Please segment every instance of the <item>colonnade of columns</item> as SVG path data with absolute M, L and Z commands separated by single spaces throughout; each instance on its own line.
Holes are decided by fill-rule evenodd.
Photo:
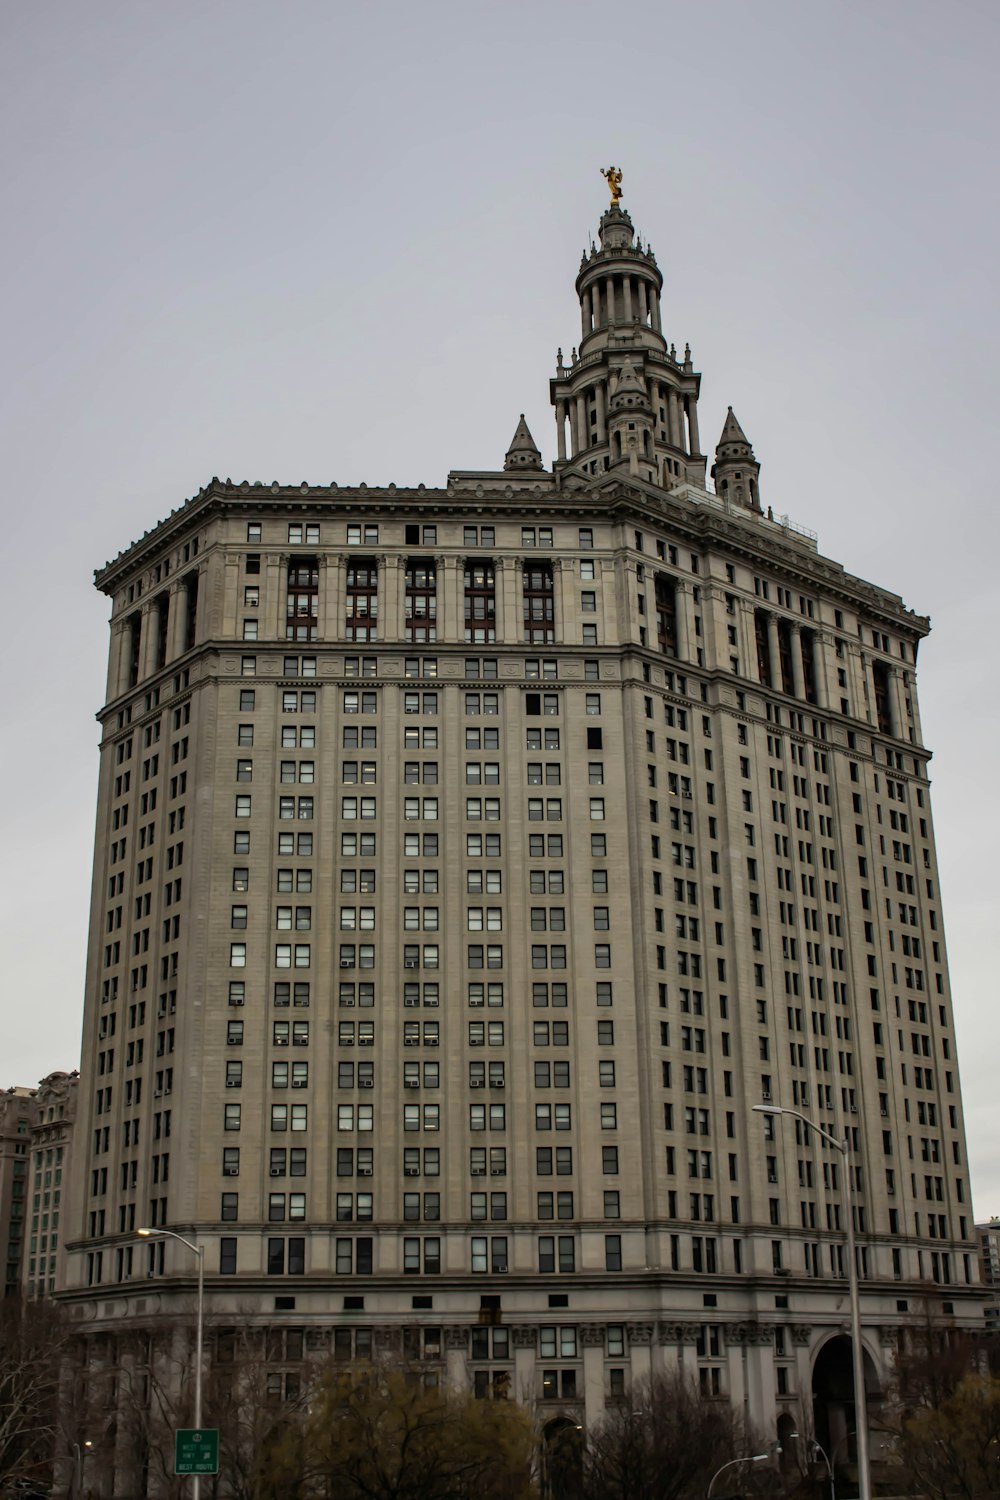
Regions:
M 581 294 L 581 333 L 583 337 L 599 329 L 616 324 L 630 325 L 637 322 L 662 333 L 660 294 L 654 282 L 641 275 L 617 274 L 611 273 L 602 278 L 595 278 Z
M 555 401 L 555 414 L 558 458 L 562 461 L 581 456 L 593 446 L 604 446 L 608 441 L 606 381 L 602 378 L 586 389 L 568 397 L 561 397 Z M 681 391 L 653 377 L 648 382 L 650 404 L 661 436 L 659 441 L 684 454 L 700 455 L 700 439 L 697 414 L 697 401 L 694 393 Z M 666 414 L 664 424 L 659 425 L 659 411 L 662 405 Z M 594 402 L 594 423 L 589 420 L 591 395 Z M 569 428 L 569 438 L 567 443 L 567 424 Z

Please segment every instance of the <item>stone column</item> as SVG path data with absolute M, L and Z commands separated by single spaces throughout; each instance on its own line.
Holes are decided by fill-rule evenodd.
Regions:
M 346 572 L 344 554 L 327 554 L 320 556 L 320 598 L 318 632 L 321 641 L 337 641 L 343 638 L 343 622 L 345 613 L 342 602 L 344 595 Z
M 855 662 L 856 673 L 860 686 L 858 709 L 863 706 L 864 714 L 858 713 L 857 717 L 865 717 L 870 724 L 876 725 L 874 686 L 869 659 L 857 645 L 850 649 Z
M 496 557 L 494 561 L 494 594 L 495 608 L 494 623 L 496 644 L 503 644 L 508 638 L 507 633 L 507 614 L 505 598 L 505 572 L 509 571 L 509 563 L 501 557 Z
M 127 624 L 127 617 L 121 617 L 111 626 L 112 648 L 109 654 L 109 664 L 107 694 L 109 702 L 129 690 L 129 676 L 131 633 Z
M 525 1392 L 528 1399 L 540 1392 L 535 1373 L 537 1339 L 535 1326 L 515 1324 L 511 1328 L 511 1342 L 513 1347 L 515 1367 L 513 1385 L 513 1392 L 519 1400 Z
M 630 324 L 633 320 L 632 293 L 632 286 L 631 277 L 627 275 L 623 279 L 624 309 L 624 316 L 626 324 Z
M 556 404 L 556 414 L 558 457 L 560 461 L 565 461 L 567 456 L 566 449 L 566 406 L 564 401 L 560 400 Z
M 906 738 L 910 738 L 908 730 L 912 727 L 914 743 L 922 743 L 920 719 L 915 677 L 911 673 L 903 672 L 902 677 L 904 700 L 903 708 L 907 730 Z M 906 714 L 905 700 L 907 696 L 910 701 L 910 714 Z
M 890 665 L 889 670 L 890 690 L 889 694 L 890 710 L 894 735 L 900 739 L 907 739 L 909 723 L 905 703 L 905 688 L 901 669 Z
M 553 587 L 554 599 L 553 604 L 555 644 L 560 645 L 566 643 L 566 619 L 563 572 L 563 559 L 558 557 L 553 560 L 552 568 L 553 574 Z M 572 569 L 570 564 L 569 571 L 572 578 Z
M 687 396 L 686 404 L 690 438 L 690 453 L 695 454 L 701 454 L 697 414 L 697 397 L 692 393 Z
M 605 1407 L 604 1384 L 604 1331 L 602 1325 L 584 1325 L 578 1329 L 583 1359 L 583 1395 L 585 1407 L 585 1424 L 588 1428 L 602 1417 Z
M 777 617 L 773 613 L 769 613 L 767 617 L 767 625 L 770 673 L 770 687 L 775 691 L 783 691 L 783 678 L 781 668 L 780 646 Z
M 403 642 L 405 633 L 405 561 L 397 553 L 388 556 L 380 555 L 376 559 L 378 574 L 378 642 Z
M 502 619 L 503 639 L 508 645 L 523 641 L 522 611 L 523 607 L 523 558 L 504 559 L 502 577 L 502 601 L 498 597 L 498 619 Z
M 661 314 L 659 293 L 654 289 L 651 292 L 651 312 L 652 326 L 656 332 L 661 332 Z
M 741 641 L 741 663 L 743 670 L 743 675 L 753 682 L 761 683 L 757 646 L 754 607 L 749 601 L 740 599 L 737 605 L 739 612 L 739 634 Z
M 604 444 L 607 440 L 607 433 L 604 383 L 600 382 L 595 388 L 595 398 L 597 422 L 597 441 Z
M 285 612 L 287 605 L 287 554 L 268 554 L 264 561 L 263 589 L 260 608 L 262 624 L 260 635 L 264 640 L 283 640 L 285 636 Z
M 801 700 L 805 700 L 805 688 L 804 669 L 802 657 L 802 634 L 800 624 L 792 623 L 790 629 L 790 649 L 792 665 L 793 688 L 794 696 Z
M 590 312 L 589 299 L 586 291 L 581 298 L 581 337 L 585 337 L 590 330 L 589 324 L 590 318 Z
M 465 1328 L 458 1326 L 448 1326 L 443 1329 L 448 1384 L 457 1390 L 467 1389 L 467 1366 L 468 1340 Z
M 182 579 L 177 579 L 170 585 L 170 615 L 171 637 L 168 653 L 168 660 L 175 660 L 183 654 L 185 647 L 188 601 L 187 590 Z
M 155 661 L 156 641 L 156 613 L 151 599 L 146 599 L 141 606 L 141 628 L 139 662 L 139 680 L 143 681 L 153 673 Z
M 693 602 L 689 586 L 685 580 L 677 579 L 675 589 L 676 626 L 678 659 L 685 662 L 694 661 L 694 649 Z
M 652 1374 L 652 1348 L 655 1331 L 655 1326 L 652 1322 L 627 1324 L 626 1329 L 631 1372 L 631 1381 L 633 1385 L 640 1381 L 649 1379 Z
M 679 406 L 679 396 L 676 390 L 671 389 L 668 395 L 668 415 L 670 442 L 672 446 L 682 451 L 684 447 L 682 436 Z
M 605 292 L 608 318 L 607 319 L 609 328 L 615 320 L 616 314 L 615 296 L 613 279 L 610 275 L 605 278 Z
M 601 305 L 599 284 L 595 281 L 592 286 L 590 292 L 593 316 L 593 327 L 596 331 L 601 325 Z
M 648 325 L 649 313 L 646 292 L 646 285 L 644 280 L 640 277 L 638 283 L 639 306 L 640 312 L 640 320 L 643 325 Z
M 587 425 L 586 403 L 584 394 L 580 392 L 575 399 L 577 418 L 578 445 L 577 452 L 583 452 L 589 445 L 589 435 Z
M 459 607 L 465 603 L 461 596 L 461 581 L 457 573 L 458 559 L 441 555 L 435 559 L 437 592 L 437 619 L 439 640 L 460 641 L 464 634 L 464 609 Z
M 828 632 L 817 630 L 813 636 L 813 661 L 817 703 L 819 707 L 826 709 L 830 707 L 830 695 L 828 661 L 828 654 L 833 643 L 833 638 Z

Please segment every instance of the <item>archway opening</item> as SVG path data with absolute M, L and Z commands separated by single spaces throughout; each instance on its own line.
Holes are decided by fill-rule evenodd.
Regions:
M 853 1372 L 852 1341 L 847 1335 L 839 1335 L 829 1340 L 821 1349 L 814 1363 L 812 1385 L 814 1428 L 817 1440 L 825 1451 L 834 1470 L 857 1464 L 857 1424 Z M 869 1354 L 863 1350 L 865 1397 L 862 1417 L 870 1431 L 870 1411 L 879 1394 L 879 1384 L 876 1370 Z

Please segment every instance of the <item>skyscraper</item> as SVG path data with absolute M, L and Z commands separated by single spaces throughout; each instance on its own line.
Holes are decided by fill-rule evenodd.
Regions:
M 276 1381 L 305 1348 L 341 1358 L 403 1352 L 482 1394 L 531 1394 L 548 1416 L 590 1422 L 637 1377 L 681 1366 L 709 1395 L 728 1394 L 765 1427 L 806 1423 L 815 1396 L 823 1434 L 848 1436 L 842 1161 L 799 1123 L 752 1115 L 761 1100 L 795 1108 L 850 1142 L 871 1397 L 877 1397 L 893 1342 L 918 1300 L 965 1327 L 981 1322 L 964 1131 L 915 667 L 928 620 L 820 553 L 815 535 L 765 506 L 752 445 L 729 409 L 708 482 L 697 422 L 701 377 L 668 337 L 658 262 L 614 203 L 578 273 L 580 343 L 551 379 L 558 457 L 548 470 L 522 417 L 501 469 L 451 473 L 444 489 L 212 482 L 96 574 L 113 607 L 98 809 L 74 1211 L 65 1296 L 102 1331 L 155 1324 L 190 1295 L 195 1267 L 180 1245 L 136 1240 L 139 1226 L 168 1226 L 205 1248 L 211 1319 L 274 1327 Z

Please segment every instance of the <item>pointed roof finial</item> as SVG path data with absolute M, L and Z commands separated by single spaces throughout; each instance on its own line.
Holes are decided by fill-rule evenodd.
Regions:
M 506 456 L 504 467 L 506 471 L 526 469 L 541 470 L 543 466 L 540 452 L 534 442 L 522 413 Z

